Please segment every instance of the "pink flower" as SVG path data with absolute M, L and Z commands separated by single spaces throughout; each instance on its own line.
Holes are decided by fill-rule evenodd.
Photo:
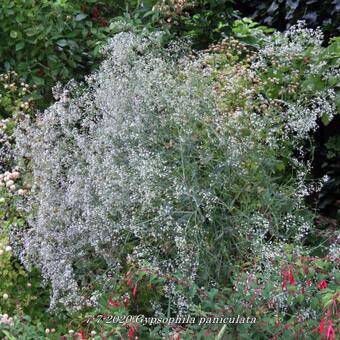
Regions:
M 135 332 L 136 330 L 134 326 L 131 326 L 129 331 L 128 336 L 129 339 L 133 339 L 134 337 Z
M 88 338 L 86 338 L 84 330 L 81 329 L 78 334 L 79 334 L 81 340 L 85 340 Z
M 289 275 L 289 280 L 291 285 L 294 285 L 295 283 L 295 281 L 292 270 L 290 270 Z
M 326 280 L 322 280 L 318 285 L 317 287 L 320 289 L 324 289 L 327 288 L 327 284 L 328 285 Z
M 108 304 L 114 306 L 115 307 L 119 307 L 120 305 L 120 303 L 116 300 L 112 300 L 112 299 L 111 297 L 108 301 Z
M 321 336 L 324 330 L 325 321 L 324 318 L 323 318 L 320 323 L 319 326 L 318 331 Z
M 135 297 L 137 292 L 137 285 L 135 286 L 134 287 L 132 291 L 132 296 Z
M 328 327 L 326 331 L 326 335 L 327 339 L 333 340 L 335 338 L 335 334 L 334 330 L 332 326 L 332 320 L 329 320 L 328 323 Z

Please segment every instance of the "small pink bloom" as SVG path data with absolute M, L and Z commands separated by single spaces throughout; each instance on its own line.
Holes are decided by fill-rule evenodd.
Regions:
M 79 334 L 81 340 L 85 340 L 88 338 L 86 338 L 84 330 L 81 329 L 78 334 Z
M 128 336 L 129 339 L 133 339 L 134 337 L 135 332 L 136 330 L 134 326 L 131 326 L 129 331 Z
M 119 307 L 120 305 L 120 304 L 117 300 L 113 300 L 111 297 L 108 301 L 108 304 L 114 306 L 115 307 Z
M 335 338 L 335 334 L 334 330 L 332 326 L 332 320 L 329 320 L 328 323 L 328 327 L 326 331 L 326 335 L 327 339 L 333 340 Z
M 289 275 L 289 281 L 292 286 L 293 284 L 294 286 L 295 282 L 294 276 L 292 270 L 290 270 Z
M 317 287 L 320 289 L 324 289 L 327 288 L 328 285 L 326 280 L 322 280 L 318 285 Z
M 320 335 L 323 333 L 324 329 L 325 322 L 324 318 L 323 318 L 320 323 L 319 326 L 318 331 Z
M 132 291 L 132 296 L 135 297 L 136 297 L 137 289 L 137 285 L 135 286 L 134 287 Z

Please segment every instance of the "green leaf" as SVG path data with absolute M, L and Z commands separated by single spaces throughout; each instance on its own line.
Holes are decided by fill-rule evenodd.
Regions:
M 15 340 L 17 339 L 8 332 L 9 331 L 3 330 L 2 329 L 2 333 L 4 333 L 9 340 Z
M 37 85 L 44 85 L 45 83 L 44 79 L 42 78 L 37 77 L 33 76 L 32 78 L 34 83 Z
M 285 164 L 281 161 L 279 161 L 276 165 L 277 170 L 280 171 L 280 172 L 285 170 Z
M 75 21 L 80 21 L 86 18 L 88 15 L 84 13 L 80 13 L 75 16 Z
M 61 47 L 64 47 L 68 45 L 68 44 L 67 40 L 63 39 L 62 39 L 58 41 L 57 40 L 57 45 Z
M 326 126 L 330 123 L 331 120 L 328 115 L 323 115 L 321 118 L 322 123 Z
M 301 294 L 297 296 L 296 301 L 299 305 L 300 304 L 304 301 L 304 297 L 305 298 L 303 294 Z
M 18 34 L 18 32 L 17 31 L 13 31 L 13 29 L 10 33 L 10 37 L 14 39 L 17 38 Z
M 17 51 L 18 51 L 24 48 L 25 44 L 25 42 L 23 41 L 18 43 L 17 43 L 15 48 L 16 50 Z
M 37 33 L 37 31 L 33 28 L 29 28 L 25 30 L 26 35 L 30 37 L 36 35 Z

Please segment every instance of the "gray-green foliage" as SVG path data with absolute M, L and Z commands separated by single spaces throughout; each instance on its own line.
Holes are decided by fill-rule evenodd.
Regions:
M 282 242 L 303 238 L 310 226 L 303 206 L 304 178 L 307 171 L 302 162 L 293 157 L 292 148 L 298 148 L 302 135 L 294 134 L 296 126 L 284 120 L 297 119 L 285 106 L 271 107 L 269 102 L 255 92 L 252 86 L 257 71 L 248 67 L 231 68 L 232 75 L 226 78 L 230 91 L 223 98 L 214 89 L 216 69 L 210 64 L 208 55 L 193 57 L 178 43 L 166 49 L 160 48 L 160 35 L 154 34 L 147 38 L 129 33 L 120 33 L 106 47 L 106 59 L 97 73 L 91 76 L 81 85 L 70 83 L 65 89 L 56 89 L 57 102 L 37 117 L 36 123 L 23 122 L 17 141 L 21 154 L 30 159 L 33 181 L 32 197 L 29 203 L 30 213 L 29 228 L 21 237 L 21 258 L 26 264 L 40 267 L 44 279 L 52 285 L 51 308 L 59 303 L 69 308 L 80 308 L 87 298 L 81 298 L 82 275 L 79 266 L 97 257 L 105 260 L 106 266 L 117 271 L 131 262 L 150 267 L 161 273 L 179 274 L 206 286 L 227 280 L 235 257 L 249 256 L 255 244 L 259 250 L 264 238 L 270 238 L 280 249 Z M 168 296 L 172 295 L 180 312 L 185 312 L 191 303 L 172 284 L 165 289 Z M 225 97 L 243 102 L 242 107 L 224 107 Z M 286 158 L 284 166 L 278 151 L 283 148 Z M 266 108 L 261 115 L 255 110 L 264 104 Z M 291 169 L 285 172 L 285 166 Z

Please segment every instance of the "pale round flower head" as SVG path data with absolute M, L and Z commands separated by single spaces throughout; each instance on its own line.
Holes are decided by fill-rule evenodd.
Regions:
M 14 185 L 14 181 L 12 180 L 8 180 L 6 184 L 7 187 L 11 187 L 10 186 Z
M 19 194 L 17 195 L 21 195 L 21 196 L 25 194 L 25 190 L 21 189 L 19 189 L 17 193 Z

